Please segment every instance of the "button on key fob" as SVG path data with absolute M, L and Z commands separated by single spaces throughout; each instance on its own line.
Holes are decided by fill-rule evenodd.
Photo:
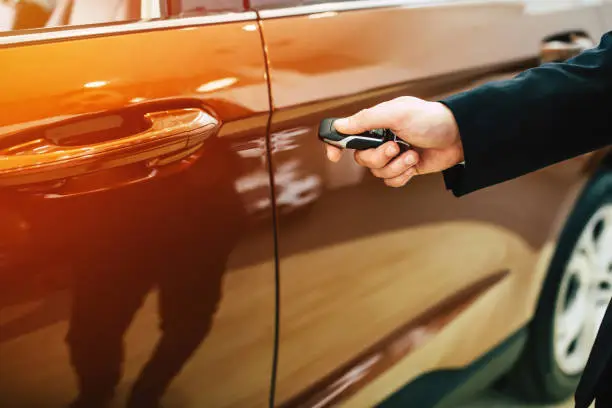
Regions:
M 409 149 L 411 145 L 398 137 L 389 129 L 376 129 L 353 135 L 340 133 L 334 128 L 333 123 L 338 118 L 328 118 L 321 121 L 319 129 L 319 137 L 323 142 L 345 149 L 365 150 L 371 148 L 375 148 L 389 141 L 395 141 L 398 145 L 401 153 Z

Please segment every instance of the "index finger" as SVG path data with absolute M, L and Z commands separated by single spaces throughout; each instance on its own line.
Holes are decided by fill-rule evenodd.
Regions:
M 340 148 L 327 144 L 326 145 L 326 153 L 329 160 L 333 162 L 338 162 L 340 159 L 342 155 L 342 151 Z

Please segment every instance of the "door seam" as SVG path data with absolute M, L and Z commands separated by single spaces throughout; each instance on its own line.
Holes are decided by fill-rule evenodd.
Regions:
M 280 285 L 278 239 L 278 214 L 276 202 L 276 192 L 272 159 L 271 127 L 274 110 L 274 104 L 271 86 L 268 50 L 264 37 L 262 20 L 258 11 L 256 11 L 258 28 L 264 60 L 265 72 L 265 76 L 268 93 L 269 113 L 266 127 L 265 142 L 266 157 L 270 188 L 270 200 L 272 211 L 274 267 L 275 286 L 274 342 L 269 400 L 269 408 L 273 408 L 275 404 L 275 393 L 278 362 L 280 320 Z

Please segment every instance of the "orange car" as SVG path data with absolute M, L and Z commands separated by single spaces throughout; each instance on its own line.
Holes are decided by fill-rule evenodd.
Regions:
M 202 407 L 454 407 L 471 393 L 494 383 L 531 401 L 560 401 L 572 395 L 612 289 L 612 156 L 603 150 L 458 199 L 444 189 L 441 175 L 420 176 L 403 189 L 388 189 L 349 158 L 331 165 L 315 135 L 321 118 L 342 116 L 402 94 L 435 99 L 489 80 L 507 77 L 544 61 L 562 60 L 594 44 L 612 19 L 612 5 L 597 0 L 517 1 L 403 0 L 304 1 L 296 0 L 1 0 L 0 5 L 0 381 L 0 406 L 5 407 Z

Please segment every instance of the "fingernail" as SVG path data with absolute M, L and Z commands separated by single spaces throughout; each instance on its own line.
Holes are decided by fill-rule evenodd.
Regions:
M 415 159 L 413 155 L 412 154 L 408 154 L 410 155 L 406 156 L 404 160 L 405 164 L 409 165 L 413 165 L 415 163 Z
M 345 127 L 348 125 L 348 119 L 346 118 L 342 118 L 338 119 L 333 122 L 335 127 L 339 126 L 344 128 Z
M 397 148 L 395 145 L 391 145 L 386 149 L 386 153 L 388 157 L 392 157 L 396 155 L 397 153 Z

